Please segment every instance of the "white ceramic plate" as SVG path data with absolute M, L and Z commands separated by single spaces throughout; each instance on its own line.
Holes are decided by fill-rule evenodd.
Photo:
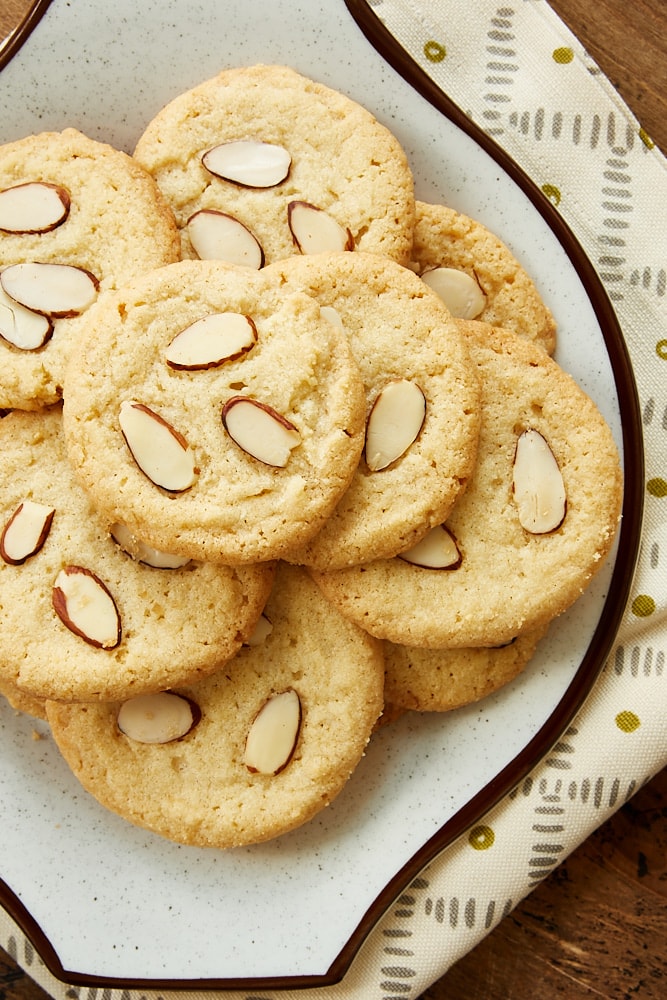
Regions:
M 640 500 L 628 506 L 617 551 L 582 600 L 555 624 L 526 673 L 499 693 L 477 705 L 439 717 L 408 716 L 376 735 L 356 774 L 338 799 L 309 825 L 268 844 L 226 852 L 180 847 L 133 827 L 103 809 L 82 790 L 61 759 L 45 727 L 2 706 L 0 717 L 0 798 L 3 816 L 0 901 L 20 924 L 56 977 L 81 985 L 177 988 L 324 985 L 340 977 L 376 918 L 422 866 L 523 777 L 559 736 L 591 685 L 609 649 L 624 603 L 637 544 Z M 411 162 L 420 199 L 445 202 L 487 223 L 511 248 L 536 281 L 559 325 L 558 359 L 598 402 L 629 462 L 642 462 L 633 381 L 615 318 L 590 267 L 558 217 L 513 167 L 460 118 L 458 126 L 422 96 L 369 43 L 342 0 L 276 0 L 262 6 L 241 0 L 88 0 L 87 4 L 52 0 L 0 73 L 0 141 L 70 125 L 129 152 L 149 119 L 170 98 L 230 65 L 284 62 L 365 104 L 400 138 Z

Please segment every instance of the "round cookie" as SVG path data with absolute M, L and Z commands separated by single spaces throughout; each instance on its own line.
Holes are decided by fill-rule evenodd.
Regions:
M 34 698 L 17 688 L 14 684 L 0 676 L 0 693 L 15 711 L 30 715 L 45 721 L 46 719 L 46 706 L 44 699 Z
M 13 265 L 58 265 L 67 269 L 57 275 L 58 302 L 46 288 L 53 268 L 41 269 L 36 281 L 39 299 L 49 314 L 42 328 L 28 339 L 15 333 L 13 302 L 0 290 L 0 406 L 33 409 L 57 402 L 61 396 L 67 353 L 88 299 L 65 298 L 63 274 L 86 285 L 85 271 L 94 277 L 89 290 L 93 298 L 144 271 L 180 259 L 180 241 L 175 220 L 151 175 L 128 155 L 70 128 L 60 132 L 44 132 L 0 146 L 0 256 L 3 271 Z
M 64 408 L 65 431 L 71 463 L 97 505 L 112 520 L 120 520 L 155 547 L 191 557 L 236 564 L 270 560 L 312 536 L 326 520 L 354 474 L 363 445 L 365 402 L 363 385 L 345 334 L 322 315 L 318 304 L 308 296 L 279 289 L 267 274 L 212 261 L 187 260 L 153 271 L 92 306 L 68 367 Z M 184 331 L 190 333 L 211 316 L 213 323 L 235 320 L 249 338 L 241 349 L 235 342 L 227 358 L 229 340 L 213 359 L 207 335 L 195 368 L 174 363 L 173 340 Z M 123 421 L 137 416 L 135 403 L 152 411 L 148 461 L 173 453 L 187 464 L 185 479 L 159 476 L 144 462 Z M 166 420 L 183 447 L 179 450 L 158 422 Z M 263 446 L 277 439 L 283 454 L 264 454 Z M 137 431 L 139 449 L 144 448 L 145 428 Z
M 313 574 L 323 591 L 343 613 L 375 635 L 402 645 L 441 648 L 502 645 L 528 630 L 537 629 L 567 609 L 585 589 L 611 548 L 619 521 L 622 501 L 622 476 L 618 452 L 610 430 L 596 406 L 567 373 L 539 347 L 509 332 L 471 321 L 466 326 L 471 352 L 482 384 L 482 416 L 477 465 L 464 494 L 459 499 L 445 525 L 459 551 L 449 568 L 426 568 L 424 559 L 408 562 L 405 555 L 327 574 Z M 554 513 L 551 523 L 533 524 L 526 515 L 546 506 Z M 526 470 L 525 446 L 537 448 L 531 466 L 540 472 L 535 476 Z M 524 507 L 522 499 L 526 486 L 533 502 Z
M 296 253 L 295 239 L 306 251 L 322 225 L 333 230 L 333 243 L 327 235 L 325 249 L 349 248 L 381 253 L 406 264 L 409 259 L 414 219 L 413 179 L 405 154 L 394 135 L 368 111 L 349 98 L 284 66 L 257 65 L 226 70 L 173 99 L 148 125 L 133 151 L 136 158 L 152 173 L 173 209 L 182 232 L 184 258 L 219 252 L 202 249 L 198 241 L 217 217 L 198 216 L 195 226 L 205 224 L 196 234 L 187 221 L 200 211 L 221 213 L 240 224 L 225 230 L 223 254 L 238 253 L 236 237 L 244 234 L 257 253 L 253 267 Z M 225 152 L 241 150 L 232 166 L 202 163 L 202 155 L 221 146 Z M 285 160 L 275 175 L 251 166 L 256 158 L 247 152 L 264 151 L 263 160 Z
M 444 712 L 459 708 L 488 696 L 510 682 L 526 668 L 548 627 L 544 625 L 538 629 L 528 631 L 503 646 L 450 649 L 433 649 L 403 646 L 388 642 L 384 642 L 385 658 L 385 699 L 395 713 L 405 710 Z
M 556 347 L 556 323 L 550 311 L 543 301 L 532 279 L 504 243 L 481 223 L 446 206 L 417 201 L 412 257 L 414 270 L 421 275 L 427 274 L 427 281 L 433 278 L 438 268 L 452 269 L 466 276 L 463 281 L 472 280 L 470 290 L 460 287 L 462 279 L 448 280 L 448 288 L 457 287 L 459 305 L 465 303 L 468 314 L 453 305 L 450 292 L 443 297 L 452 305 L 452 311 L 461 318 L 473 319 L 513 331 L 539 344 L 551 355 Z
M 325 571 L 392 556 L 417 541 L 427 530 L 445 519 L 474 468 L 480 419 L 479 385 L 460 330 L 440 302 L 411 271 L 380 255 L 341 253 L 288 258 L 266 268 L 286 287 L 302 290 L 331 310 L 348 337 L 365 385 L 368 415 L 386 387 L 403 380 L 411 381 L 425 396 L 425 415 L 417 437 L 402 455 L 386 467 L 375 471 L 363 455 L 353 480 L 326 524 L 311 541 L 284 556 L 287 560 Z M 405 424 L 406 414 L 402 407 L 397 422 Z
M 272 628 L 260 646 L 247 647 L 215 674 L 191 687 L 178 686 L 175 693 L 195 705 L 192 728 L 182 738 L 156 745 L 140 742 L 119 729 L 119 703 L 78 706 L 47 703 L 47 712 L 55 740 L 79 781 L 104 805 L 134 823 L 180 843 L 224 848 L 264 841 L 300 826 L 329 804 L 343 788 L 361 758 L 382 707 L 383 663 L 381 645 L 341 617 L 320 593 L 303 569 L 281 565 L 265 612 Z M 246 742 L 261 709 L 268 705 L 279 710 L 275 721 L 289 729 L 284 750 L 273 758 L 274 743 L 259 736 L 252 754 Z
M 83 701 L 124 697 L 204 677 L 234 654 L 255 627 L 271 587 L 273 566 L 244 567 L 236 570 L 207 563 L 186 563 L 174 568 L 158 568 L 134 558 L 109 534 L 122 539 L 117 527 L 100 518 L 72 475 L 65 453 L 60 406 L 34 411 L 15 411 L 0 421 L 0 433 L 5 473 L 0 484 L 0 678 L 32 698 Z

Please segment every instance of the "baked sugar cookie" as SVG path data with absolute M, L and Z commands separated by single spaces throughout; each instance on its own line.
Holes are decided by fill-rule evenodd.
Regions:
M 17 688 L 16 685 L 4 678 L 0 677 L 0 693 L 14 710 L 46 721 L 46 706 L 44 699 L 34 698 Z
M 533 280 L 505 244 L 481 223 L 446 206 L 417 201 L 413 251 L 413 267 L 433 289 L 439 291 L 455 316 L 465 319 L 474 319 L 513 331 L 539 344 L 550 354 L 554 352 L 556 341 L 556 324 L 553 316 L 541 297 Z
M 253 630 L 269 593 L 273 574 L 272 566 L 231 569 L 224 566 L 167 559 L 166 554 L 137 549 L 118 526 L 100 518 L 71 472 L 65 453 L 60 406 L 34 411 L 15 411 L 0 421 L 4 472 L 0 487 L 0 678 L 31 698 L 83 701 L 124 697 L 198 679 L 233 655 Z
M 447 516 L 474 468 L 480 419 L 479 386 L 462 334 L 437 297 L 429 292 L 411 271 L 379 255 L 342 253 L 289 258 L 266 268 L 286 287 L 301 290 L 314 297 L 342 325 L 360 369 L 367 397 L 367 445 L 349 488 L 322 529 L 309 543 L 287 554 L 288 559 L 321 570 L 337 569 L 379 558 L 389 558 L 410 545 Z M 375 463 L 372 441 L 378 434 L 378 420 L 385 420 L 391 439 L 405 433 L 397 447 L 398 454 L 388 462 Z M 386 417 L 381 417 L 383 405 L 396 392 L 395 407 L 389 402 Z M 409 415 L 413 399 L 416 408 L 413 424 Z
M 175 213 L 181 231 L 184 257 L 217 257 L 256 268 L 299 251 L 357 249 L 381 253 L 406 264 L 409 259 L 414 219 L 413 179 L 405 154 L 394 135 L 367 110 L 344 95 L 283 66 L 259 65 L 225 70 L 175 98 L 150 121 L 135 148 L 134 156 L 153 175 Z
M 275 584 L 265 612 L 271 628 L 260 645 L 246 647 L 215 674 L 193 686 L 179 686 L 153 703 L 74 705 L 46 704 L 54 738 L 78 779 L 102 804 L 134 823 L 182 844 L 226 848 L 267 840 L 300 826 L 326 806 L 344 787 L 361 758 L 382 707 L 383 661 L 381 645 L 341 617 L 323 598 L 303 569 L 282 566 L 278 569 Z
M 155 270 L 100 300 L 87 314 L 67 371 L 64 419 L 69 457 L 87 492 L 111 521 L 120 521 L 154 547 L 193 558 L 236 564 L 270 560 L 312 536 L 326 520 L 353 476 L 363 445 L 365 401 L 362 381 L 345 334 L 322 315 L 317 301 L 301 293 L 283 290 L 265 273 L 215 262 L 187 260 Z
M 519 675 L 527 667 L 547 629 L 547 625 L 528 631 L 502 646 L 452 649 L 435 649 L 402 646 L 389 642 L 384 643 L 386 672 L 385 677 L 385 699 L 392 708 L 392 714 L 405 710 L 444 712 L 459 708 L 484 698 L 498 690 Z
M 434 529 L 429 544 L 395 558 L 327 574 L 314 574 L 323 591 L 343 613 L 375 635 L 402 645 L 438 648 L 503 645 L 526 631 L 540 628 L 568 608 L 578 598 L 605 560 L 617 532 L 622 500 L 622 476 L 618 452 L 610 430 L 594 403 L 542 348 L 509 332 L 471 321 L 465 327 L 482 388 L 482 416 L 477 465 L 469 483 L 443 527 Z
M 60 132 L 44 132 L 0 146 L 0 395 L 0 406 L 33 409 L 59 401 L 61 395 L 68 348 L 84 311 L 100 294 L 147 270 L 180 259 L 180 242 L 175 220 L 151 175 L 128 155 L 70 128 Z

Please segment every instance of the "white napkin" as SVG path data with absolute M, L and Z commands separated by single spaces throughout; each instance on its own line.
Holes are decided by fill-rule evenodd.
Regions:
M 614 648 L 589 698 L 559 742 L 518 788 L 424 870 L 376 926 L 341 983 L 321 990 L 224 992 L 237 1000 L 409 1000 L 417 997 L 478 942 L 594 830 L 667 763 L 667 317 L 667 180 L 665 158 L 579 43 L 544 0 L 499 6 L 495 0 L 475 0 L 473 17 L 467 0 L 371 0 L 370 5 L 393 35 L 445 93 L 505 149 L 554 202 L 586 251 L 613 303 L 630 352 L 641 401 L 646 458 L 645 519 L 641 554 L 629 601 Z M 54 979 L 8 915 L 0 913 L 0 944 L 57 1000 L 88 996 L 89 990 L 68 986 Z M 157 1000 L 158 993 L 104 990 L 107 1000 Z M 210 992 L 171 995 L 212 998 Z

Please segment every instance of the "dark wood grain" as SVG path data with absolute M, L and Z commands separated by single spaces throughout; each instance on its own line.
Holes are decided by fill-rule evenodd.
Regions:
M 667 771 L 662 772 L 583 844 L 475 949 L 458 962 L 446 975 L 423 994 L 422 1000 L 628 1000 L 663 1000 L 667 995 Z
M 421 1000 L 655 1000 L 667 998 L 667 771 L 663 771 L 587 840 L 508 917 L 472 951 L 422 995 Z M 551 5 L 578 36 L 659 147 L 667 151 L 667 2 L 663 0 L 551 0 Z M 47 995 L 0 950 L 0 1000 L 43 1000 Z M 0 39 L 19 22 L 29 4 L 24 0 L 0 0 Z
M 646 131 L 663 152 L 667 151 L 667 2 L 663 0 L 552 0 L 550 5 L 580 40 L 639 120 Z
M 25 15 L 31 8 L 31 3 L 24 0 L 2 0 L 2 4 L 0 8 L 0 36 L 5 37 L 15 26 L 19 24 Z

